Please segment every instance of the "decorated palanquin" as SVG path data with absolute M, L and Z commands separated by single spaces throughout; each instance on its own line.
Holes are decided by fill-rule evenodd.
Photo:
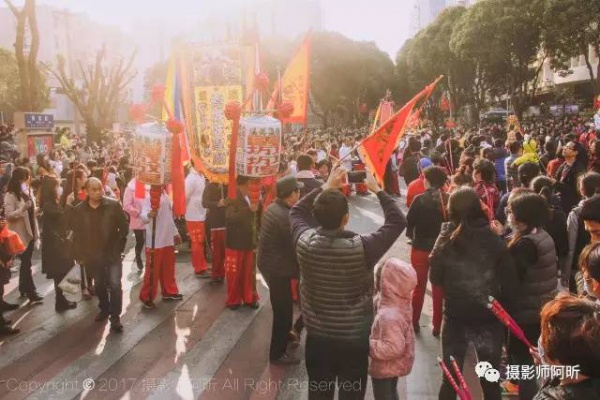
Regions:
M 280 156 L 282 141 L 282 125 L 279 120 L 268 116 L 251 116 L 241 118 L 238 142 L 236 169 L 237 174 L 260 178 L 276 175 L 279 169 Z
M 171 181 L 171 147 L 172 143 L 171 136 L 164 124 L 158 123 L 145 123 L 137 126 L 133 141 L 133 164 L 135 177 L 141 182 L 150 185 L 163 185 Z
M 211 181 L 224 183 L 228 181 L 229 158 L 229 150 L 232 131 L 232 121 L 227 120 L 224 113 L 225 105 L 233 100 L 243 103 L 244 87 L 247 79 L 243 72 L 248 62 L 247 58 L 249 53 L 246 47 L 238 44 L 209 45 L 189 44 L 181 47 L 178 52 L 182 87 L 181 97 L 186 118 L 186 129 L 192 157 L 196 164 Z

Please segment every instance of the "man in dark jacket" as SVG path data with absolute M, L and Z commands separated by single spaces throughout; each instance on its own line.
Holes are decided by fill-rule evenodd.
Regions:
M 104 321 L 110 317 L 111 329 L 117 332 L 121 332 L 123 327 L 120 321 L 120 315 L 122 311 L 122 289 L 121 285 L 122 269 L 122 256 L 124 240 L 127 236 L 129 231 L 128 223 L 124 212 L 120 204 L 115 200 L 103 196 L 104 192 L 101 181 L 95 178 L 89 178 L 84 187 L 88 195 L 88 199 L 80 203 L 74 208 L 72 222 L 74 237 L 74 246 L 75 258 L 89 270 L 94 277 L 96 291 L 99 301 L 100 312 L 94 319 L 99 322 Z
M 562 210 L 567 214 L 576 206 L 581 199 L 581 195 L 577 189 L 577 182 L 579 175 L 585 172 L 585 165 L 578 161 L 579 147 L 575 142 L 567 142 L 562 149 L 565 161 L 559 168 L 554 178 L 556 182 L 555 187 L 560 194 Z
M 238 191 L 237 198 L 233 200 L 227 199 L 225 235 L 225 271 L 227 290 L 227 296 L 226 305 L 233 310 L 237 309 L 243 304 L 254 309 L 258 308 L 258 294 L 256 290 L 255 263 L 255 214 L 258 206 L 251 204 L 248 196 L 249 190 L 250 178 L 246 176 L 237 176 Z
M 301 298 L 304 321 L 307 329 L 305 356 L 309 382 L 309 398 L 333 398 L 337 381 L 342 398 L 363 398 L 366 390 L 369 347 L 369 338 L 373 316 L 372 302 L 373 286 L 373 267 L 394 243 L 406 226 L 406 219 L 393 199 L 383 191 L 371 175 L 367 173 L 367 184 L 370 190 L 377 194 L 385 217 L 385 225 L 371 235 L 359 235 L 344 229 L 349 219 L 349 208 L 347 199 L 339 190 L 346 172 L 343 168 L 335 168 L 323 188 L 315 189 L 291 209 L 290 217 L 293 241 L 302 275 Z M 313 213 L 319 228 L 312 229 Z
M 207 211 L 206 221 L 210 229 L 210 243 L 212 262 L 211 279 L 210 284 L 221 284 L 224 282 L 225 272 L 224 266 L 225 258 L 225 217 L 227 186 L 219 183 L 211 182 L 206 186 L 202 196 L 202 205 Z
M 300 363 L 298 359 L 286 353 L 289 333 L 292 327 L 293 317 L 293 302 L 291 290 L 292 278 L 298 278 L 298 266 L 292 241 L 289 217 L 291 207 L 297 203 L 300 197 L 300 190 L 304 186 L 291 176 L 287 176 L 278 180 L 276 184 L 277 200 L 265 210 L 262 222 L 258 250 L 258 267 L 266 281 L 270 291 L 270 296 L 273 312 L 272 334 L 270 348 L 270 361 L 275 364 L 295 364 Z
M 306 154 L 298 156 L 297 163 L 298 172 L 296 173 L 296 177 L 299 182 L 303 184 L 300 194 L 301 198 L 308 194 L 313 190 L 322 186 L 323 182 L 315 178 L 314 174 L 312 170 L 314 165 L 314 161 L 312 157 Z

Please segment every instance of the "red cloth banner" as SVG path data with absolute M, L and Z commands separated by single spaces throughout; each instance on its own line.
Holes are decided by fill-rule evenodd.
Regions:
M 423 98 L 427 99 L 435 87 L 442 77 L 439 78 L 419 93 L 386 122 L 372 135 L 363 140 L 359 149 L 365 163 L 380 183 L 383 182 L 386 166 L 399 140 L 404 133 L 408 119 L 418 102 Z

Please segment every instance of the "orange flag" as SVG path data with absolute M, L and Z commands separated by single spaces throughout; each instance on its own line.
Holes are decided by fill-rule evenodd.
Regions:
M 307 120 L 307 111 L 309 95 L 310 69 L 310 34 L 308 34 L 298 52 L 288 65 L 284 74 L 281 79 L 282 101 L 289 101 L 293 104 L 294 108 L 293 114 L 284 121 L 287 123 L 301 123 L 305 124 Z M 277 98 L 278 84 L 276 87 L 266 109 L 273 109 Z
M 419 101 L 423 99 L 427 99 L 437 84 L 443 78 L 441 76 L 413 98 L 374 133 L 362 141 L 359 151 L 368 168 L 375 176 L 380 183 L 383 182 L 386 166 L 399 140 L 405 132 L 406 125 L 413 110 Z

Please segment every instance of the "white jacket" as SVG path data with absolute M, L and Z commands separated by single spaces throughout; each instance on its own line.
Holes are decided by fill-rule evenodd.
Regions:
M 185 180 L 186 211 L 185 217 L 186 221 L 205 221 L 206 217 L 206 210 L 202 205 L 202 198 L 206 183 L 205 177 L 192 168 Z
M 173 213 L 171 203 L 169 197 L 163 192 L 161 196 L 159 209 L 156 219 L 156 225 L 155 248 L 162 248 L 172 246 L 174 246 L 174 237 L 179 234 L 173 218 Z M 147 216 L 151 210 L 151 204 L 149 196 L 143 200 L 143 202 L 140 217 L 146 225 L 146 248 L 152 248 L 152 219 Z

